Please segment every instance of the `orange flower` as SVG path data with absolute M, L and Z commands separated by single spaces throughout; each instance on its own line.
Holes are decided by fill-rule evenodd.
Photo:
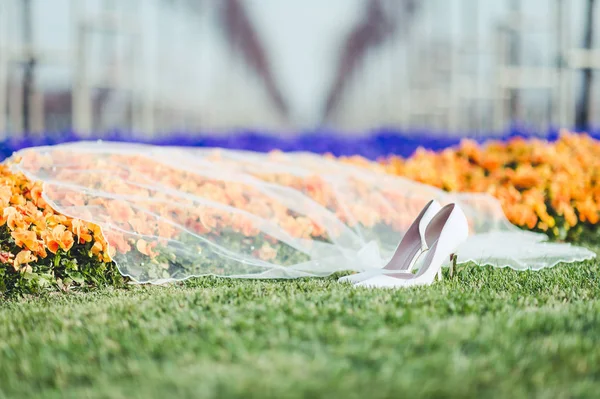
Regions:
M 9 205 L 11 197 L 12 197 L 12 190 L 10 186 L 6 185 L 2 185 L 1 187 L 0 185 L 0 209 L 4 209 L 5 208 Z
M 78 241 L 81 245 L 87 242 L 91 242 L 93 238 L 85 222 L 78 219 L 73 219 L 71 222 L 71 231 L 77 235 Z
M 157 224 L 157 232 L 158 236 L 162 237 L 171 238 L 175 236 L 177 232 L 176 228 L 172 225 L 161 220 Z
M 113 248 L 108 249 L 106 243 L 101 243 L 100 241 L 96 241 L 92 246 L 91 251 L 92 255 L 96 256 L 97 259 L 104 262 L 110 262 L 115 253 Z
M 520 165 L 513 174 L 513 172 L 508 170 L 507 174 L 511 179 L 512 184 L 518 189 L 525 189 L 534 187 L 538 187 L 542 183 L 542 179 L 539 175 L 536 170 L 529 165 Z
M 49 214 L 46 218 L 46 222 L 48 227 L 55 227 L 55 226 L 67 224 L 68 219 L 66 216 L 58 214 Z
M 29 227 L 29 223 L 26 220 L 24 214 L 20 212 L 17 208 L 13 207 L 8 207 L 3 210 L 3 215 L 5 222 L 8 226 L 10 230 L 22 229 L 26 229 Z
M 268 243 L 264 243 L 262 247 L 256 251 L 255 250 L 255 255 L 259 257 L 261 259 L 265 261 L 268 261 L 274 259 L 277 255 L 277 250 L 270 246 Z
M 558 140 L 552 143 L 540 140 L 513 139 L 505 143 L 497 141 L 481 146 L 472 141 L 464 140 L 456 149 L 448 149 L 437 153 L 420 149 L 410 158 L 405 160 L 397 157 L 391 157 L 380 161 L 388 173 L 399 175 L 450 191 L 490 193 L 499 199 L 509 220 L 522 227 L 546 231 L 551 235 L 559 234 L 560 230 L 567 231 L 578 223 L 596 224 L 600 222 L 600 142 L 584 134 L 576 134 L 563 130 Z
M 42 236 L 47 247 L 49 251 L 56 254 L 59 248 L 66 252 L 70 250 L 74 243 L 73 233 L 69 232 L 64 225 L 58 225 L 49 231 L 45 231 Z
M 27 230 L 18 230 L 12 232 L 11 235 L 15 241 L 15 245 L 19 247 L 25 247 L 32 251 L 43 258 L 45 258 L 47 255 L 42 241 L 38 240 L 37 234 L 33 231 Z
M 133 217 L 133 218 L 129 220 L 129 223 L 134 232 L 143 235 L 154 235 L 154 223 L 150 222 L 150 221 L 145 219 L 145 215 L 140 213 L 137 217 Z
M 115 231 L 107 231 L 105 235 L 111 250 L 115 250 L 121 252 L 119 253 L 125 254 L 131 250 L 131 247 L 125 238 L 122 234 Z M 111 257 L 114 255 L 112 253 Z
M 92 245 L 91 249 L 91 253 L 96 256 L 101 258 L 101 254 L 104 249 L 103 245 L 99 242 L 97 241 Z
M 45 208 L 48 206 L 42 196 L 42 184 L 38 182 L 33 185 L 33 186 L 30 191 L 31 199 L 34 205 L 35 205 L 40 208 Z
M 152 243 L 149 243 L 142 239 L 138 239 L 136 243 L 136 249 L 141 253 L 149 257 L 153 258 L 157 256 L 159 254 L 156 252 L 152 252 L 152 248 L 156 247 L 156 242 Z
M 35 225 L 39 231 L 46 228 L 46 220 L 44 214 L 31 202 L 27 202 L 26 206 L 20 207 L 20 212 L 25 214 L 25 219 L 27 223 L 31 223 Z

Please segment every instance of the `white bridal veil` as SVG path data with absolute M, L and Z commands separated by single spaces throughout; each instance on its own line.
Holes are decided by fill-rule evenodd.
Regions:
M 381 172 L 306 153 L 283 154 L 279 153 L 264 154 L 217 149 L 168 147 L 102 142 L 82 142 L 55 146 L 25 149 L 15 154 L 13 169 L 44 183 L 43 197 L 57 212 L 98 224 L 114 252 L 113 258 L 121 273 L 139 282 L 157 283 L 210 274 L 233 277 L 260 278 L 289 278 L 326 275 L 343 270 L 363 271 L 383 267 L 414 218 L 429 200 L 436 199 L 442 203 L 458 202 L 469 218 L 471 237 L 457 250 L 459 262 L 473 261 L 480 264 L 524 270 L 551 267 L 560 262 L 571 262 L 592 258 L 595 254 L 589 250 L 567 244 L 547 243 L 544 235 L 522 231 L 508 222 L 497 200 L 484 194 L 450 194 L 435 188 Z

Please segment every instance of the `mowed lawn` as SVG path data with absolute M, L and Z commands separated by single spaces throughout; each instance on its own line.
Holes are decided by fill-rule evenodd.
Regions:
M 307 398 L 520 397 L 597 397 L 600 393 L 600 263 L 591 261 L 537 272 L 525 272 L 469 266 L 447 280 L 429 287 L 395 291 L 358 289 L 338 283 L 335 278 L 286 281 L 257 281 L 204 278 L 164 287 L 140 286 L 12 300 L 0 304 L 0 397 L 145 398 L 189 397 L 250 398 Z

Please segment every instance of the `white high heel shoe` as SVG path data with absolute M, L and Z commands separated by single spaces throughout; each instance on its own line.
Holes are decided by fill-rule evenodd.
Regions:
M 431 220 L 441 209 L 441 205 L 436 200 L 431 200 L 425 206 L 409 228 L 402 239 L 389 262 L 381 269 L 367 271 L 343 277 L 338 280 L 340 282 L 348 282 L 357 283 L 378 275 L 387 273 L 410 272 L 421 254 L 429 248 L 425 235 L 426 229 Z
M 450 204 L 443 207 L 432 219 L 426 229 L 425 234 L 426 241 L 432 243 L 426 255 L 422 265 L 417 274 L 407 273 L 375 276 L 354 285 L 357 287 L 386 288 L 396 288 L 432 284 L 436 275 L 438 275 L 445 260 L 449 259 L 459 245 L 467 239 L 468 235 L 468 223 L 466 217 L 460 207 L 455 204 Z

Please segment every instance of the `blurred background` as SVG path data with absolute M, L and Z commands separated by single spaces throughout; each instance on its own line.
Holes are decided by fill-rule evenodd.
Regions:
M 425 131 L 442 137 L 495 135 L 520 125 L 541 136 L 556 127 L 592 129 L 600 124 L 600 30 L 597 25 L 600 12 L 595 0 L 125 0 L 0 0 L 0 138 L 49 136 L 75 132 L 82 137 L 101 137 L 111 130 L 150 139 L 174 133 L 225 135 L 240 128 L 285 136 L 322 129 L 357 136 L 382 128 L 408 133 Z

